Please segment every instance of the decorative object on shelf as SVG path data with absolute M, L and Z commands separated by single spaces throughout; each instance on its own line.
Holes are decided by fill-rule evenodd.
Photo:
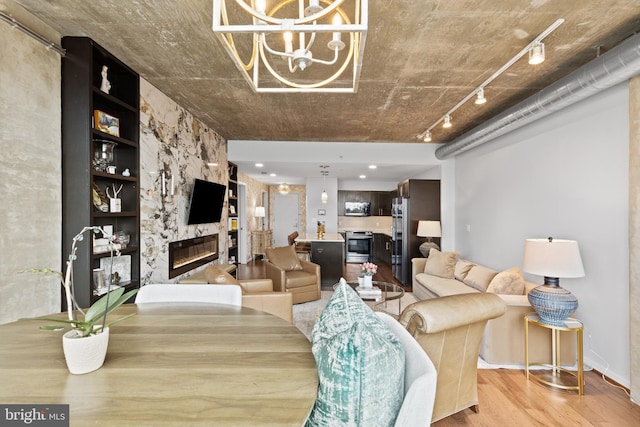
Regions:
M 311 0 L 306 8 L 304 0 L 279 0 L 268 9 L 265 0 L 250 1 L 238 0 L 231 2 L 224 0 L 213 0 L 213 30 L 254 92 L 316 92 L 353 93 L 357 92 L 368 25 L 368 0 Z M 251 46 L 251 55 L 243 59 L 236 46 Z M 318 64 L 312 75 L 304 70 L 314 64 Z M 347 36 L 344 42 L 342 32 Z
M 265 206 L 257 206 L 256 205 L 254 214 L 257 219 L 258 217 L 258 229 L 263 231 L 264 225 L 263 219 L 266 215 Z
M 106 193 L 109 200 L 109 211 L 114 213 L 121 212 L 121 200 L 118 196 L 122 190 L 124 184 L 121 184 L 116 190 L 116 184 L 114 183 L 111 187 L 113 193 L 113 197 L 109 192 L 110 188 L 106 186 Z
M 441 237 L 441 228 L 440 221 L 421 220 L 418 222 L 417 237 L 426 237 L 427 241 L 423 243 L 418 247 L 423 257 L 428 258 L 430 249 L 433 248 L 439 250 L 439 246 L 434 242 L 432 240 L 433 237 Z
M 101 267 L 102 268 L 97 268 L 93 269 L 93 274 L 94 294 L 100 295 L 106 292 L 108 288 L 107 285 L 105 273 L 105 269 Z
M 232 231 L 237 231 L 238 229 L 238 219 L 236 218 L 230 218 L 230 224 L 229 229 Z
M 89 308 L 86 312 L 77 306 L 73 293 L 74 286 L 73 279 L 73 263 L 76 258 L 77 246 L 80 241 L 84 240 L 84 233 L 90 231 L 95 235 L 101 235 L 112 243 L 112 247 L 110 259 L 119 254 L 113 247 L 113 235 L 107 235 L 104 230 L 99 227 L 84 227 L 73 239 L 71 251 L 67 260 L 65 273 L 49 269 L 33 269 L 28 272 L 57 276 L 64 290 L 68 314 L 67 319 L 53 318 L 45 318 L 35 319 L 51 322 L 55 322 L 59 325 L 51 326 L 41 326 L 42 330 L 61 330 L 67 328 L 72 330 L 63 335 L 63 350 L 69 371 L 73 374 L 82 374 L 94 371 L 103 365 L 106 354 L 109 336 L 109 326 L 133 316 L 133 314 L 107 322 L 107 314 L 114 310 L 137 293 L 137 288 L 124 294 L 124 288 L 119 288 L 111 291 L 108 285 L 107 293 Z M 83 316 L 83 320 L 78 319 L 79 312 Z M 112 270 L 109 266 L 107 274 Z
M 120 136 L 119 127 L 119 119 L 104 112 L 100 110 L 94 110 L 94 125 L 96 129 L 102 132 L 118 137 Z
M 127 177 L 131 176 L 131 173 L 129 169 L 127 168 L 125 168 L 122 173 L 123 176 Z
M 105 196 L 96 184 L 94 183 L 92 187 L 92 202 L 95 208 L 102 212 L 108 212 L 109 208 L 107 200 Z
M 229 205 L 229 214 L 231 215 L 235 215 L 236 213 L 235 206 L 233 205 Z
M 107 173 L 112 174 L 116 174 L 117 170 L 117 167 L 112 165 L 111 166 L 107 166 Z
M 111 90 L 111 85 L 108 79 L 107 72 L 108 74 L 108 67 L 105 65 L 102 66 L 101 75 L 101 79 L 102 77 L 101 83 L 100 90 L 105 93 L 109 94 L 110 88 Z
M 526 239 L 523 263 L 523 271 L 537 275 L 544 276 L 544 284 L 533 289 L 528 295 L 528 299 L 534 309 L 538 314 L 542 323 L 558 326 L 564 326 L 564 321 L 578 308 L 578 302 L 576 297 L 568 291 L 559 286 L 559 278 L 575 278 L 584 276 L 584 270 L 577 241 L 572 240 L 549 239 Z
M 102 172 L 106 172 L 108 167 L 113 160 L 114 156 L 114 149 L 118 143 L 110 141 L 101 139 L 94 139 L 94 149 L 94 154 L 93 165 L 95 170 Z

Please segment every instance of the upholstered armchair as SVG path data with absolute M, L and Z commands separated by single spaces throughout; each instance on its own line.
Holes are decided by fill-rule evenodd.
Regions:
M 236 280 L 232 275 L 215 266 L 211 266 L 184 279 L 180 280 L 180 284 L 235 284 L 240 286 L 242 290 L 242 306 L 266 312 L 281 318 L 293 324 L 293 312 L 292 308 L 293 300 L 293 294 L 288 292 L 280 291 L 275 291 L 272 280 L 264 279 Z
M 267 262 L 265 260 L 266 276 L 273 281 L 273 285 L 275 290 L 283 292 L 285 291 L 293 294 L 293 304 L 295 304 L 317 300 L 321 298 L 321 285 L 320 266 L 314 263 L 300 259 L 297 255 L 294 246 L 285 246 L 281 247 L 274 247 L 266 249 Z
M 477 374 L 477 367 L 480 345 L 487 321 L 502 315 L 506 312 L 506 303 L 495 294 L 486 293 L 462 294 L 431 299 L 417 302 L 408 306 L 401 314 L 399 321 L 419 343 L 434 364 L 438 373 L 435 399 L 432 420 L 434 422 L 469 407 L 478 413 Z

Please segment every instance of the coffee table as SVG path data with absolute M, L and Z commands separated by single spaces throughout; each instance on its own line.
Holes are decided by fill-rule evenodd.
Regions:
M 403 287 L 388 282 L 380 281 L 373 281 L 372 283 L 374 287 L 378 287 L 382 292 L 380 297 L 360 296 L 365 301 L 372 301 L 376 303 L 372 304 L 376 307 L 384 304 L 385 310 L 387 307 L 387 301 L 398 300 L 398 316 L 401 312 L 401 306 L 400 299 L 404 296 L 405 292 Z M 357 281 L 355 282 L 347 282 L 356 292 L 359 285 Z

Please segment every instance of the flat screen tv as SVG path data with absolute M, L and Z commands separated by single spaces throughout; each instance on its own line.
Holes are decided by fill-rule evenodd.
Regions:
M 221 219 L 226 190 L 226 186 L 218 183 L 210 182 L 196 178 L 191 195 L 187 225 L 219 222 Z

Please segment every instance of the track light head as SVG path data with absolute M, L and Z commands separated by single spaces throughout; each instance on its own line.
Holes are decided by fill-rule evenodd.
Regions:
M 483 87 L 477 93 L 477 97 L 475 101 L 476 106 L 477 105 L 481 105 L 486 103 L 486 100 Z
M 443 128 L 450 128 L 452 127 L 451 120 L 451 116 L 447 114 L 444 118 Z
M 432 140 L 431 132 L 430 131 L 426 131 L 424 134 L 423 141 L 426 142 L 431 142 Z
M 539 42 L 534 44 L 533 44 L 529 51 L 529 64 L 534 65 L 540 64 L 540 63 L 544 62 L 545 58 L 545 47 L 543 42 Z

